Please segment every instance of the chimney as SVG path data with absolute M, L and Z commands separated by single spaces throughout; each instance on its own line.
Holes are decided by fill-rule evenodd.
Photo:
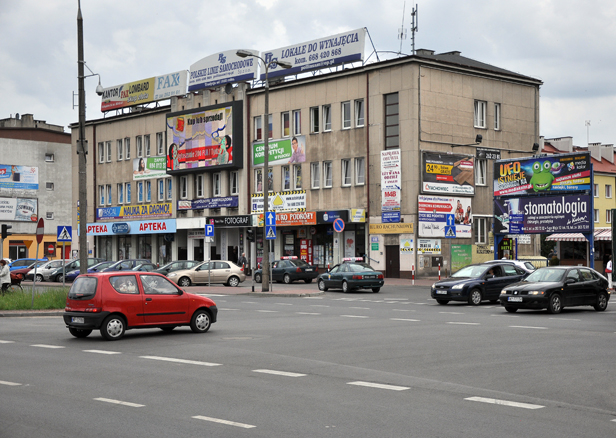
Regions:
M 558 150 L 561 152 L 569 152 L 569 153 L 573 152 L 573 144 L 572 137 L 561 137 L 563 138 L 545 139 L 545 140 Z
M 420 56 L 430 56 L 435 54 L 434 50 L 424 49 L 418 49 L 417 51 L 416 49 L 416 54 Z

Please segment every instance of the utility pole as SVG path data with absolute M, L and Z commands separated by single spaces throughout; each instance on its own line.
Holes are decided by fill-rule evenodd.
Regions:
M 84 80 L 85 80 L 84 69 L 83 20 L 80 7 L 80 1 L 78 1 L 78 13 L 77 17 L 78 39 L 78 79 L 79 133 L 79 137 L 77 145 L 77 154 L 79 155 L 78 170 L 79 201 L 78 205 L 79 217 L 79 249 L 80 273 L 84 275 L 87 271 L 87 261 L 88 257 L 87 250 L 87 189 L 86 169 L 87 163 L 86 159 L 87 145 L 85 138 L 85 118 L 86 114 Z

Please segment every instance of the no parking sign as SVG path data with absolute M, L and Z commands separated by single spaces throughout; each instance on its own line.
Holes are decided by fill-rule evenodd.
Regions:
M 343 231 L 345 227 L 345 223 L 344 222 L 341 218 L 338 218 L 334 220 L 333 225 L 334 230 L 339 233 Z

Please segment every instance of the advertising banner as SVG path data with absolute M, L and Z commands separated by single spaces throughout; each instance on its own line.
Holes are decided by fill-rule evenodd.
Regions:
M 382 212 L 400 211 L 400 190 L 396 189 L 391 189 L 387 190 L 382 190 Z
M 169 99 L 174 96 L 182 95 L 186 94 L 187 80 L 187 72 L 185 70 L 177 72 L 145 79 L 106 88 L 104 88 L 102 96 L 101 111 L 106 111 L 143 104 L 155 101 Z
M 160 178 L 168 177 L 166 170 L 167 158 L 163 156 L 164 157 L 149 157 L 137 158 L 133 160 L 133 180 L 138 180 Z
M 242 156 L 242 101 L 235 101 L 227 104 L 213 106 L 174 113 L 167 115 L 167 137 L 168 153 L 166 169 L 168 174 L 178 174 L 197 171 L 219 170 L 225 168 L 241 168 L 243 163 Z
M 202 198 L 190 200 L 179 200 L 177 206 L 177 210 L 186 210 L 215 209 L 226 207 L 227 208 L 237 208 L 239 204 L 238 196 L 230 196 L 228 197 Z
M 306 159 L 306 137 L 302 135 L 290 138 L 268 141 L 268 145 L 269 155 L 268 153 L 269 166 L 279 165 L 293 163 L 303 163 Z M 254 143 L 252 147 L 253 151 L 252 160 L 254 167 L 263 167 L 264 163 L 264 142 Z
M 102 207 L 96 209 L 96 220 L 120 219 L 139 218 L 156 218 L 171 217 L 173 214 L 171 202 L 162 202 L 162 203 L 139 205 L 131 205 L 112 207 Z
M 261 55 L 267 64 L 273 60 L 280 60 L 290 63 L 292 67 L 288 70 L 273 64 L 267 74 L 269 79 L 280 76 L 294 75 L 320 69 L 357 61 L 363 61 L 365 41 L 365 27 L 331 36 L 265 52 Z M 265 71 L 261 72 L 260 79 L 265 80 Z
M 269 204 L 268 211 L 283 212 L 289 212 L 293 211 L 298 212 L 306 211 L 306 190 L 301 190 L 299 191 L 295 191 L 277 192 L 269 193 L 268 198 Z M 263 212 L 264 198 L 263 200 L 263 193 L 251 194 L 251 213 L 258 213 Z
M 17 198 L 0 198 L 0 221 L 38 222 L 37 205 L 37 199 Z
M 414 253 L 414 239 L 410 238 L 412 239 L 400 239 L 400 250 L 401 254 L 408 254 L 413 255 Z
M 451 245 L 451 267 L 453 273 L 464 267 L 472 263 L 472 245 Z
M 565 195 L 560 196 L 525 197 L 510 199 L 494 199 L 494 214 L 495 220 L 494 233 L 515 234 L 563 233 L 589 233 L 592 229 L 591 195 Z
M 447 198 L 443 197 L 418 195 L 418 209 L 419 235 L 425 237 L 445 237 L 445 226 L 455 227 L 456 238 L 468 238 L 472 237 L 472 213 L 471 202 L 472 198 L 456 197 Z
M 38 181 L 38 168 L 36 167 L 11 165 L 0 165 L 0 189 L 15 189 L 38 190 L 39 186 Z
M 401 160 L 400 153 L 400 149 L 393 149 L 381 151 L 381 191 L 394 189 L 401 190 L 401 169 L 400 164 Z
M 590 153 L 574 153 L 572 154 L 562 154 L 538 157 L 529 157 L 520 159 L 504 160 L 495 161 L 494 168 L 494 196 L 516 196 L 530 194 L 546 194 L 558 192 L 590 190 L 591 186 L 591 160 Z
M 444 153 L 432 152 L 423 152 L 422 157 L 422 189 L 423 193 L 455 194 L 473 195 L 475 191 L 474 166 L 475 157 L 466 155 L 456 155 Z
M 417 250 L 418 254 L 441 254 L 441 239 L 418 239 L 418 245 Z
M 190 66 L 189 74 L 188 91 L 196 91 L 200 89 L 216 87 L 229 83 L 234 83 L 244 81 L 251 81 L 256 77 L 257 67 L 259 62 L 257 58 L 251 57 L 242 58 L 236 55 L 237 50 L 229 50 L 206 57 L 198 61 Z M 259 51 L 246 50 L 255 55 L 259 55 Z

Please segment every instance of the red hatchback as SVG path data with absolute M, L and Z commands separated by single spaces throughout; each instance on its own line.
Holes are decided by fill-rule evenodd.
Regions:
M 179 326 L 190 326 L 194 333 L 206 333 L 217 318 L 217 306 L 211 299 L 185 292 L 164 276 L 153 272 L 119 271 L 106 273 L 84 274 L 77 277 L 69 292 L 63 317 L 67 327 L 72 335 L 79 338 L 87 337 L 94 329 L 100 329 L 101 335 L 107 340 L 117 340 L 123 337 L 126 330 L 140 328 L 160 328 L 165 331 L 170 331 Z

